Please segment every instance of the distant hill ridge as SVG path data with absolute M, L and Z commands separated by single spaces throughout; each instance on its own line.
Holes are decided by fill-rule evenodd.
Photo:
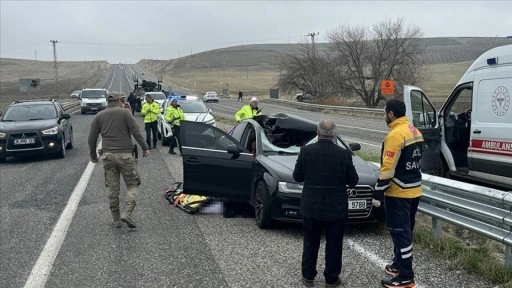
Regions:
M 153 71 L 163 72 L 181 70 L 189 70 L 207 68 L 221 68 L 255 66 L 279 65 L 283 54 L 294 53 L 300 44 L 251 44 L 218 49 L 203 52 L 175 59 L 167 60 L 153 60 L 143 59 L 137 63 L 144 67 L 151 67 Z M 470 61 L 474 60 L 484 52 L 490 48 L 509 44 L 512 44 L 512 38 L 496 37 L 445 37 L 443 38 L 421 38 L 427 49 L 426 55 L 427 64 L 450 63 Z M 317 52 L 321 53 L 327 49 L 327 43 L 316 43 Z

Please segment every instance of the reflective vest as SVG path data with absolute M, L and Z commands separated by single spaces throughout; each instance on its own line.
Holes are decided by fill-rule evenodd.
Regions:
M 144 117 L 144 123 L 150 123 L 156 121 L 157 121 L 158 117 L 160 113 L 160 105 L 156 102 L 154 101 L 150 104 L 147 102 L 144 103 L 141 110 L 141 113 Z
M 167 122 L 171 123 L 171 125 L 175 125 L 179 126 L 181 120 L 185 120 L 185 116 L 183 111 L 180 106 L 175 107 L 171 105 L 166 109 L 164 117 Z
M 262 114 L 260 113 L 262 112 L 258 112 L 258 109 L 254 109 L 249 105 L 245 105 L 241 107 L 241 108 L 235 115 L 235 119 L 238 123 L 239 122 L 245 119 L 249 119 Z

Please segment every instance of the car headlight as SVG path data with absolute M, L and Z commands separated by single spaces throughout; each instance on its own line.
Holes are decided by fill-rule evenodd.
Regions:
M 81 103 L 80 103 L 82 107 L 85 107 L 86 105 L 86 103 L 82 101 Z
M 206 124 L 213 125 L 215 124 L 215 119 L 211 119 L 207 121 L 205 121 Z
M 279 182 L 278 181 L 278 186 L 279 192 L 290 193 L 302 193 L 303 185 L 304 184 L 298 183 Z
M 102 106 L 107 106 L 107 103 L 106 102 L 102 102 Z
M 0 138 L 4 138 L 6 135 L 6 133 L 2 132 L 0 132 Z
M 59 130 L 59 127 L 57 126 L 49 129 L 42 130 L 41 133 L 46 135 L 50 135 L 57 134 Z

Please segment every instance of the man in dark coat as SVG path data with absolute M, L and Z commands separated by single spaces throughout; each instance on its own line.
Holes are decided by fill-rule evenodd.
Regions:
M 303 238 L 302 273 L 302 281 L 305 286 L 310 287 L 314 286 L 314 280 L 317 273 L 316 269 L 321 232 L 325 231 L 326 244 L 324 277 L 326 282 L 326 287 L 336 287 L 341 285 L 340 275 L 342 264 L 342 245 L 345 227 L 348 216 L 348 205 L 347 186 L 354 187 L 359 179 L 352 160 L 352 152 L 335 144 L 336 126 L 331 120 L 323 120 L 318 125 L 318 142 L 302 147 L 295 166 L 293 177 L 296 182 L 304 182 L 301 203 L 301 213 L 303 217 Z
M 131 110 L 133 116 L 137 108 L 137 100 L 133 92 L 130 92 L 130 94 L 127 100 L 131 107 Z

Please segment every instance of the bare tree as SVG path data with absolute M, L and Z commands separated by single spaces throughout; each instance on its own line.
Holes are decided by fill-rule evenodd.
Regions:
M 296 53 L 288 55 L 282 59 L 280 67 L 281 71 L 281 74 L 278 82 L 281 89 L 286 92 L 291 93 L 299 91 L 321 98 L 331 95 L 333 90 L 332 80 L 328 72 L 329 68 L 329 64 L 326 60 L 326 57 L 318 56 L 312 44 L 307 43 L 299 44 L 299 48 Z
M 423 55 L 424 50 L 419 39 L 422 35 L 421 29 L 415 26 L 405 27 L 403 19 L 399 18 L 395 21 L 385 20 L 373 25 L 371 29 L 362 26 L 358 27 L 352 27 L 348 25 L 343 25 L 328 34 L 330 48 L 333 50 L 336 68 L 334 79 L 341 93 L 351 92 L 359 96 L 364 102 L 367 107 L 376 107 L 380 100 L 384 100 L 379 88 L 381 80 L 391 79 L 395 80 L 396 91 L 400 92 L 403 84 L 416 84 L 422 79 L 422 68 L 424 64 Z

